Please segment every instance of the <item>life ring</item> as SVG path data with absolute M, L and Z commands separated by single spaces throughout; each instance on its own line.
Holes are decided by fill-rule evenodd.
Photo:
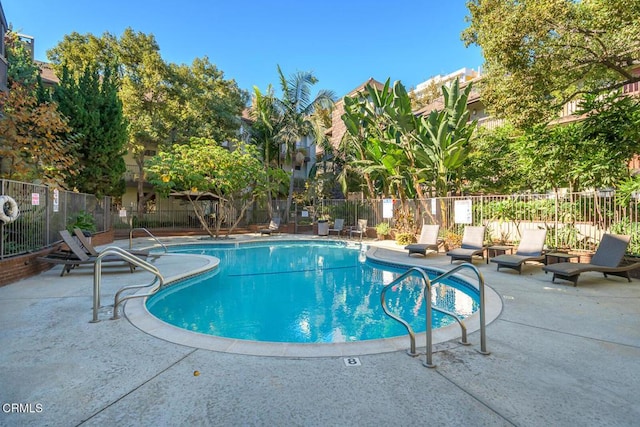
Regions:
M 19 215 L 19 211 L 18 206 L 15 200 L 9 196 L 4 195 L 0 197 L 0 220 L 6 224 L 10 223 L 16 220 Z M 5 211 L 5 205 L 9 203 L 9 209 Z

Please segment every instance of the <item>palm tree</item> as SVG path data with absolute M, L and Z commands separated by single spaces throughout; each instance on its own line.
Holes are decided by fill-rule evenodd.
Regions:
M 264 168 L 267 173 L 267 207 L 270 218 L 273 217 L 272 206 L 272 196 L 271 185 L 269 185 L 270 175 L 269 171 L 280 166 L 280 162 L 279 149 L 276 137 L 279 131 L 277 126 L 280 122 L 280 117 L 274 103 L 275 98 L 273 88 L 269 85 L 264 96 L 257 87 L 254 87 L 254 94 L 251 114 L 253 121 L 251 133 L 252 142 L 257 146 L 262 156 Z
M 317 83 L 317 79 L 312 72 L 298 72 L 292 75 L 287 79 L 278 65 L 278 71 L 282 93 L 282 98 L 275 101 L 280 114 L 280 122 L 279 131 L 277 136 L 284 146 L 287 161 L 292 162 L 295 154 L 296 145 L 304 136 L 313 135 L 316 140 L 321 140 L 322 136 L 313 134 L 319 129 L 312 124 L 311 116 L 317 108 L 332 108 L 335 97 L 333 91 L 321 90 L 313 98 L 311 94 L 311 86 Z M 290 179 L 285 219 L 288 220 L 289 211 L 292 203 L 294 186 L 294 176 L 292 167 Z

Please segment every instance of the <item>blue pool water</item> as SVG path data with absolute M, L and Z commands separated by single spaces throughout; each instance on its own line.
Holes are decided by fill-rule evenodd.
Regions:
M 395 279 L 407 269 L 368 261 L 357 247 L 349 247 L 341 242 L 297 241 L 293 242 L 259 242 L 241 245 L 197 245 L 174 247 L 171 252 L 206 254 L 220 258 L 220 268 L 212 273 L 194 277 L 166 288 L 147 300 L 147 308 L 152 314 L 166 322 L 181 328 L 210 335 L 247 340 L 306 343 L 344 342 L 387 338 L 406 335 L 406 329 L 383 312 L 380 302 L 381 288 Z M 411 278 L 386 292 L 388 308 L 409 322 L 416 332 L 425 332 L 423 287 L 417 278 Z M 433 305 L 466 317 L 478 310 L 478 295 L 475 288 L 455 279 L 444 284 L 433 285 Z M 433 312 L 434 329 L 453 322 L 452 318 Z

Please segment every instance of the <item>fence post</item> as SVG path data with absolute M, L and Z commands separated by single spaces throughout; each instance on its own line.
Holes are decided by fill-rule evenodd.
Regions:
M 559 201 L 559 196 L 558 192 L 556 187 L 556 189 L 554 189 L 554 199 L 555 199 L 554 203 L 555 207 L 554 212 L 554 241 L 555 249 L 559 248 L 558 247 L 558 223 Z
M 45 245 L 49 246 L 51 242 L 50 243 L 50 238 L 51 232 L 50 234 L 51 216 L 50 209 L 53 209 L 49 202 L 50 196 L 50 191 L 49 187 L 45 187 L 45 213 L 46 211 L 45 220 L 45 228 L 46 226 L 45 234 L 46 238 L 45 239 Z

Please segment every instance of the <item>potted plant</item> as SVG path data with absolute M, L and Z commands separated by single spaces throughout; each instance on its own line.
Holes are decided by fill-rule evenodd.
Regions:
M 376 229 L 377 235 L 379 240 L 384 240 L 389 233 L 390 233 L 391 229 L 390 225 L 386 222 L 381 223 L 377 224 Z

